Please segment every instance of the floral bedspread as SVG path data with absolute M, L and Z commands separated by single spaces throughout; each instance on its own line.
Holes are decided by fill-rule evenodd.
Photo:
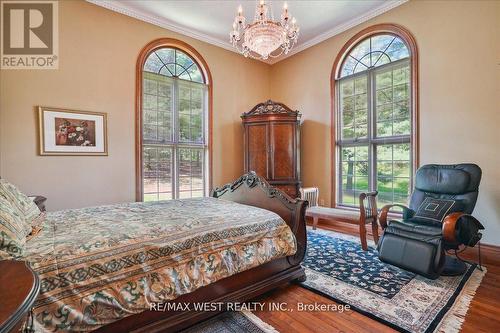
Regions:
M 295 254 L 296 242 L 293 233 L 283 220 L 273 212 L 224 200 L 211 198 L 201 198 L 144 203 L 131 203 L 61 211 L 48 213 L 41 233 L 27 243 L 25 256 L 40 277 L 41 291 L 34 308 L 35 332 L 64 331 L 90 331 L 127 316 L 149 310 L 149 303 L 167 301 L 229 276 L 281 257 Z

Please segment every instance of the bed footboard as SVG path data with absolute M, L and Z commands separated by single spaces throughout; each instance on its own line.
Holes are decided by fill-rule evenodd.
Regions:
M 297 251 L 295 255 L 287 258 L 291 265 L 299 265 L 305 256 L 306 248 L 306 233 L 305 212 L 307 205 L 307 201 L 292 198 L 282 191 L 272 186 L 264 179 L 251 171 L 232 183 L 227 184 L 220 188 L 216 188 L 212 191 L 211 196 L 216 198 L 220 198 L 273 211 L 282 217 L 284 221 L 288 224 L 295 236 L 297 241 Z
M 265 180 L 252 172 L 244 175 L 234 182 L 212 191 L 211 196 L 273 211 L 282 217 L 290 227 L 297 239 L 297 252 L 292 256 L 276 259 L 264 264 L 223 279 L 184 295 L 165 303 L 177 303 L 181 304 L 203 302 L 221 303 L 244 302 L 259 296 L 272 289 L 291 281 L 305 281 L 305 271 L 300 265 L 305 255 L 306 245 L 305 209 L 307 205 L 306 201 L 293 199 L 281 191 L 269 185 Z M 215 315 L 222 310 L 208 312 L 196 311 L 147 311 L 124 318 L 118 321 L 99 328 L 96 332 L 142 332 L 146 333 L 159 332 L 175 332 L 198 323 Z

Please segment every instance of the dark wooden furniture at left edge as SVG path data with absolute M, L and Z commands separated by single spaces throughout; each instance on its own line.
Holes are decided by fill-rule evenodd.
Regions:
M 47 199 L 46 197 L 38 195 L 32 195 L 34 196 L 29 196 L 37 206 L 40 210 L 41 212 L 45 212 L 46 210 L 45 203 Z
M 288 282 L 305 280 L 305 273 L 300 264 L 305 255 L 306 247 L 305 211 L 307 206 L 307 201 L 293 199 L 278 189 L 270 186 L 268 182 L 251 172 L 244 175 L 234 182 L 213 190 L 210 196 L 266 209 L 277 213 L 290 227 L 296 238 L 297 248 L 295 255 L 276 259 L 267 263 L 220 280 L 190 293 L 183 295 L 167 303 L 182 303 L 211 302 L 215 303 L 244 302 L 252 299 Z M 218 311 L 209 312 L 197 311 L 167 311 L 163 312 L 146 311 L 130 316 L 100 328 L 96 332 L 175 332 L 191 326 L 218 314 Z
M 25 261 L 2 260 L 0 263 L 0 333 L 15 332 L 19 332 L 27 317 L 32 315 L 31 312 L 32 307 L 39 293 L 40 287 L 39 278 L 28 265 Z

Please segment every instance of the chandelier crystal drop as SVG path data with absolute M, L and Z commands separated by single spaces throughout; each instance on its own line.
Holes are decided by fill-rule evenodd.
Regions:
M 230 33 L 230 42 L 238 51 L 246 57 L 265 60 L 269 58 L 276 58 L 290 51 L 297 41 L 299 32 L 299 28 L 295 19 L 289 14 L 287 3 L 284 4 L 280 21 L 275 21 L 272 11 L 271 1 L 257 0 L 256 10 L 253 23 L 247 25 L 241 5 L 239 7 L 237 16 L 235 18 L 232 31 Z

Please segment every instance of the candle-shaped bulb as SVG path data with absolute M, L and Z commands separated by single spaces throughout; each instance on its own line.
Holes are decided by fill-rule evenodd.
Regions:
M 296 19 L 294 16 L 292 19 L 292 24 L 295 25 L 296 23 Z
M 238 15 L 241 16 L 243 11 L 241 3 L 238 8 Z
M 285 1 L 283 8 L 286 12 L 287 11 L 288 7 L 287 1 L 286 3 Z
M 260 4 L 261 6 L 264 5 L 265 0 L 264 2 L 264 0 L 260 0 Z

